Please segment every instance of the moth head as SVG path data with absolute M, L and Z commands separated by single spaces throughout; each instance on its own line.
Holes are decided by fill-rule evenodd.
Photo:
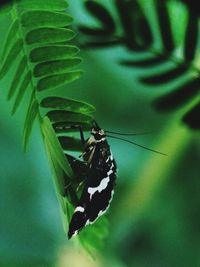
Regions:
M 91 131 L 91 135 L 93 135 L 96 141 L 97 140 L 101 140 L 101 139 L 106 137 L 105 131 L 104 130 L 97 127 L 93 127 Z

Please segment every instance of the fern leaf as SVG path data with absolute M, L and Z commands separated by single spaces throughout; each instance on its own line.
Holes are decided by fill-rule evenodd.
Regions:
M 62 27 L 69 26 L 72 22 L 73 21 L 72 17 L 67 14 L 63 12 L 56 12 L 40 10 L 29 10 L 24 12 L 23 12 L 21 16 L 21 20 L 22 26 L 28 28 L 28 29 L 42 27 Z
M 188 113 L 187 112 L 183 118 L 183 122 L 189 126 L 191 128 L 195 130 L 200 130 L 200 119 L 199 121 L 200 115 L 200 102 L 199 102 L 194 106 L 193 107 Z
M 74 208 L 71 203 L 70 203 L 66 197 L 64 197 L 58 196 L 58 199 L 61 204 L 62 208 L 62 212 L 61 210 L 63 225 L 65 233 L 67 233 L 68 227 L 68 223 L 73 213 Z
M 25 75 L 21 84 L 19 88 L 18 93 L 15 100 L 12 111 L 12 115 L 14 115 L 18 108 L 22 100 L 24 95 L 27 88 L 31 82 L 32 74 L 31 76 L 31 71 L 28 71 Z
M 120 18 L 124 33 L 124 40 L 128 48 L 135 50 L 143 50 L 143 46 L 150 46 L 152 43 L 153 39 L 148 21 L 147 21 L 145 16 L 140 6 L 137 1 L 125 1 L 115 0 L 116 7 L 120 16 Z M 141 32 L 141 28 L 142 26 L 142 30 Z
M 132 10 L 130 1 L 126 2 L 124 1 L 116 0 L 115 3 L 117 10 L 120 16 L 121 24 L 123 28 L 125 41 L 127 46 L 131 49 L 135 49 L 137 45 L 136 44 L 134 34 L 133 21 Z
M 48 3 L 47 1 L 29 0 L 22 0 L 24 1 L 19 1 L 18 5 L 20 9 L 26 9 L 35 10 L 33 9 L 40 10 L 49 10 L 64 11 L 68 6 L 67 2 L 64 0 L 48 0 Z
M 44 62 L 36 65 L 33 72 L 34 76 L 37 77 L 45 76 L 50 75 L 64 73 L 68 70 L 72 69 L 73 68 L 77 65 L 81 63 L 82 60 L 79 58 L 74 58 L 76 57 L 68 59 L 63 60 L 51 61 Z
M 101 35 L 99 36 L 109 35 L 113 34 L 115 31 L 115 22 L 108 10 L 101 4 L 97 2 L 92 1 L 88 0 L 90 1 L 86 1 L 85 4 L 86 9 L 90 12 L 90 14 L 99 20 L 101 25 L 100 27 L 93 28 L 85 26 L 79 26 L 80 31 L 81 31 L 86 34 L 93 35 Z
M 64 196 L 65 194 L 64 187 L 65 189 L 65 179 L 64 172 L 60 165 L 55 157 L 51 147 L 49 141 L 45 136 L 44 138 L 45 149 L 48 157 L 49 162 L 52 167 L 54 180 L 54 183 L 59 202 L 61 204 L 62 212 L 65 211 L 65 207 L 66 208 L 63 202 L 63 200 L 61 196 Z M 45 135 L 45 133 L 43 129 L 43 134 Z
M 95 110 L 93 106 L 86 103 L 60 97 L 50 97 L 46 96 L 39 104 L 38 97 L 41 91 L 49 89 L 54 89 L 58 86 L 67 84 L 79 78 L 82 73 L 80 70 L 71 70 L 81 62 L 80 58 L 74 56 L 80 51 L 76 46 L 65 44 L 75 36 L 74 32 L 66 27 L 72 23 L 72 17 L 65 13 L 67 5 L 65 0 L 51 0 L 47 1 L 35 0 L 22 0 L 21 2 L 13 1 L 13 7 L 11 19 L 14 20 L 10 28 L 4 48 L 3 63 L 1 67 L 0 77 L 2 78 L 6 75 L 16 58 L 18 59 L 8 94 L 8 99 L 10 99 L 16 94 L 12 112 L 14 114 L 20 106 L 24 95 L 27 91 L 30 97 L 27 103 L 27 108 L 24 112 L 26 115 L 23 130 L 23 143 L 24 149 L 26 149 L 34 123 L 38 117 L 46 152 L 54 173 L 54 181 L 57 195 L 61 206 L 64 226 L 66 230 L 70 218 L 75 204 L 80 193 L 79 183 L 85 178 L 86 164 L 80 161 L 74 161 L 74 157 L 68 154 L 68 151 L 83 151 L 83 145 L 80 140 L 67 136 L 67 133 L 61 136 L 59 132 L 62 128 L 55 128 L 63 123 L 65 132 L 70 125 L 83 125 L 83 130 L 89 130 L 94 119 L 92 114 Z M 96 246 L 89 243 L 95 235 L 94 231 L 88 230 L 91 231 L 91 240 L 84 240 L 85 244 L 89 247 Z M 43 116 L 44 109 L 47 113 L 47 116 Z M 101 240 L 100 236 L 95 237 Z
M 23 56 L 18 65 L 17 70 L 12 81 L 8 94 L 8 100 L 10 100 L 13 96 L 19 85 L 20 84 L 21 78 L 25 71 L 27 66 L 27 60 L 26 56 Z
M 6 57 L 8 52 L 10 48 L 13 44 L 16 39 L 18 30 L 19 28 L 19 22 L 16 18 L 16 20 L 14 20 L 10 26 L 10 27 L 8 31 L 7 37 L 5 38 L 5 42 L 3 46 L 2 56 L 1 58 L 1 62 L 4 62 L 5 58 Z
M 48 111 L 47 115 L 51 121 L 52 122 L 65 122 L 65 123 L 69 122 L 69 126 L 71 122 L 76 122 L 77 125 L 79 122 L 86 123 L 86 124 L 89 123 L 91 124 L 93 120 L 93 117 L 89 115 L 74 112 L 59 110 Z
M 63 170 L 68 177 L 72 177 L 72 175 L 73 173 L 71 168 L 67 161 L 59 142 L 51 125 L 51 123 L 47 117 L 44 117 L 42 125 L 42 128 L 44 135 L 45 140 L 48 144 L 49 150 L 54 153 L 53 154 L 57 161 L 60 165 Z
M 22 47 L 23 43 L 21 39 L 18 39 L 11 47 L 9 51 L 8 52 L 8 53 L 0 70 L 0 79 L 2 79 L 7 73 L 15 60 L 22 49 Z
M 151 56 L 151 57 L 143 59 L 136 59 L 122 60 L 121 59 L 120 64 L 128 67 L 136 67 L 144 69 L 145 68 L 153 67 L 158 66 L 162 64 L 167 62 L 168 61 L 166 57 L 164 56 Z
M 26 42 L 28 45 L 35 44 L 47 44 L 65 42 L 71 40 L 75 35 L 73 31 L 68 29 L 52 27 L 48 27 L 44 28 L 40 28 L 32 30 L 26 34 Z
M 38 62 L 42 62 L 54 60 L 58 60 L 67 59 L 76 55 L 79 51 L 79 50 L 76 46 L 70 45 L 53 45 L 51 46 L 47 46 L 36 48 L 32 50 L 31 49 L 30 55 L 29 57 L 31 62 L 35 63 Z
M 24 0 L 19 3 L 16 2 L 13 7 L 14 9 L 15 18 L 10 28 L 6 43 L 8 46 L 3 50 L 7 53 L 1 69 L 0 78 L 4 77 L 18 54 L 21 57 L 18 63 L 15 74 L 12 80 L 8 95 L 8 99 L 11 99 L 16 91 L 18 91 L 15 100 L 12 111 L 13 115 L 20 105 L 28 85 L 31 84 L 31 90 L 34 92 L 47 89 L 52 88 L 69 83 L 75 80 L 81 75 L 81 71 L 72 71 L 70 70 L 81 62 L 81 58 L 74 58 L 74 55 L 80 51 L 76 46 L 63 44 L 58 45 L 57 43 L 69 40 L 74 37 L 74 32 L 66 28 L 72 21 L 72 17 L 64 12 L 67 6 L 65 1 L 49 1 L 48 4 L 35 0 L 28 1 Z M 24 128 L 27 129 L 24 136 L 25 140 L 28 140 L 29 132 L 32 129 L 26 125 L 27 121 L 32 119 L 33 121 L 36 116 L 35 112 L 33 112 L 34 117 L 31 117 L 28 110 Z M 22 37 L 13 42 L 11 35 Z M 32 107 L 30 102 L 29 106 L 34 110 L 35 105 Z
M 155 1 L 156 5 L 157 12 L 160 30 L 161 35 L 162 39 L 163 46 L 167 52 L 171 52 L 173 51 L 175 47 L 172 33 L 171 26 L 171 22 L 169 17 L 169 13 L 167 7 L 167 5 L 165 1 L 161 1 L 157 0 Z
M 188 70 L 188 68 L 184 66 L 180 65 L 181 66 L 176 66 L 165 71 L 160 73 L 143 78 L 140 79 L 142 82 L 151 85 L 162 85 L 160 84 L 170 82 L 174 79 L 178 79 L 178 77 L 182 77 Z
M 196 100 L 199 90 L 200 85 L 199 80 L 199 67 L 195 65 L 198 60 L 199 55 L 197 50 L 199 41 L 198 24 L 198 15 L 195 8 L 192 13 L 189 7 L 188 12 L 188 20 L 186 24 L 178 25 L 177 30 L 182 29 L 186 26 L 183 42 L 179 42 L 178 46 L 176 47 L 174 32 L 171 27 L 176 28 L 176 24 L 180 22 L 174 19 L 174 12 L 173 15 L 170 4 L 166 1 L 155 0 L 152 10 L 149 14 L 145 15 L 142 7 L 146 8 L 146 4 L 142 3 L 138 0 L 128 1 L 115 0 L 114 4 L 118 13 L 122 29 L 115 29 L 115 32 L 122 32 L 119 36 L 115 36 L 109 39 L 96 35 L 96 39 L 94 39 L 96 33 L 91 31 L 93 35 L 93 40 L 86 41 L 83 45 L 84 48 L 95 48 L 108 47 L 116 45 L 126 46 L 134 52 L 140 52 L 141 58 L 138 58 L 138 53 L 136 58 L 120 61 L 121 64 L 127 67 L 133 67 L 142 69 L 143 75 L 139 80 L 143 85 L 154 86 L 173 86 L 172 90 L 168 93 L 159 97 L 154 101 L 153 106 L 160 111 L 174 110 L 180 106 L 185 105 L 194 98 Z M 159 43 L 153 37 L 155 30 L 149 22 L 155 23 L 155 18 L 157 18 L 157 24 L 159 33 L 158 37 L 161 45 L 161 52 L 157 45 Z M 187 14 L 185 9 L 179 11 L 186 18 Z M 97 18 L 98 17 L 91 8 L 90 12 Z M 86 34 L 90 33 L 91 28 L 86 28 Z M 189 76 L 192 72 L 193 78 L 188 81 Z M 183 51 L 183 58 L 180 57 L 180 51 Z M 102 15 L 99 14 L 99 20 L 103 20 Z M 150 14 L 156 12 L 156 17 Z M 181 37 L 184 35 L 184 31 L 179 36 Z M 143 72 L 148 70 L 148 75 Z M 152 72 L 152 68 L 156 68 L 156 70 Z M 111 13 L 107 9 L 107 14 Z M 183 19 L 179 21 L 183 24 Z M 177 9 L 181 8 L 178 5 Z M 195 115 L 195 112 L 190 113 Z M 183 79 L 185 83 L 183 85 Z
M 73 137 L 63 136 L 59 136 L 58 138 L 61 145 L 64 151 L 74 151 L 83 152 L 84 150 L 83 144 L 82 144 L 81 140 Z
M 26 150 L 27 146 L 32 129 L 34 122 L 38 114 L 38 103 L 34 97 L 33 100 L 30 101 L 30 105 L 28 109 L 24 124 L 23 135 L 23 147 L 26 152 Z M 32 99 L 32 96 L 31 97 Z
M 155 108 L 160 111 L 167 111 L 179 108 L 180 107 L 194 98 L 194 97 L 199 95 L 200 81 L 200 80 L 198 77 L 197 79 L 193 79 L 189 81 L 183 85 L 177 88 L 173 91 L 168 94 L 164 95 L 157 99 L 154 103 Z
M 41 91 L 54 88 L 60 86 L 70 83 L 75 80 L 79 78 L 81 76 L 82 72 L 83 71 L 76 70 L 78 71 L 73 71 L 62 74 L 60 74 L 48 76 L 39 80 L 37 86 L 37 90 L 40 91 Z
M 78 101 L 71 99 L 67 98 L 69 99 L 58 97 L 47 97 L 49 98 L 45 98 L 41 101 L 40 106 L 44 108 L 58 109 L 61 110 L 70 111 L 85 114 L 90 114 L 94 112 L 95 110 L 94 106 L 84 102 Z
M 191 61 L 195 58 L 196 48 L 197 48 L 198 36 L 198 17 L 194 16 L 193 16 L 189 14 L 189 18 L 186 30 L 185 39 L 184 52 L 184 56 L 186 60 Z

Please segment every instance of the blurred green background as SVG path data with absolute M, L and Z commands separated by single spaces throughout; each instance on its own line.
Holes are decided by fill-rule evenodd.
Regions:
M 102 249 L 93 259 L 78 245 L 76 239 L 68 241 L 62 227 L 58 203 L 55 195 L 52 177 L 45 154 L 38 126 L 35 125 L 27 153 L 23 153 L 21 126 L 24 120 L 23 108 L 12 118 L 10 114 L 12 103 L 8 103 L 6 99 L 7 89 L 12 73 L 0 83 L 1 92 L 0 97 L 1 116 L 0 121 L 0 179 L 0 266 L 5 267 L 25 266 L 86 267 L 98 266 L 121 267 L 200 267 L 200 203 L 199 199 L 200 186 L 199 171 L 200 151 L 199 134 L 179 122 L 181 112 L 173 113 L 159 113 L 152 109 L 151 103 L 155 96 L 162 93 L 165 87 L 161 86 L 158 90 L 146 89 L 137 80 L 138 71 L 116 64 L 119 60 L 130 57 L 130 52 L 121 46 L 109 48 L 101 49 L 82 50 L 81 55 L 84 60 L 81 67 L 84 71 L 82 78 L 68 86 L 59 89 L 55 94 L 86 101 L 94 105 L 97 109 L 95 116 L 102 128 L 113 131 L 124 132 L 152 132 L 148 134 L 129 138 L 139 143 L 166 153 L 167 157 L 152 153 L 118 140 L 109 140 L 119 170 L 117 184 L 113 201 L 107 215 L 109 219 L 109 234 Z M 70 12 L 74 17 L 76 23 L 89 23 L 91 18 L 83 11 L 83 1 L 75 0 L 70 2 Z M 4 40 L 8 23 L 5 18 L 1 23 L 1 30 L 0 43 Z M 104 2 L 114 11 L 113 2 L 108 0 Z M 179 4 L 184 16 L 185 6 Z M 139 1 L 145 5 L 153 1 Z M 175 8 L 176 1 L 170 1 Z M 147 12 L 152 12 L 150 4 Z M 180 12 L 176 5 L 175 11 Z

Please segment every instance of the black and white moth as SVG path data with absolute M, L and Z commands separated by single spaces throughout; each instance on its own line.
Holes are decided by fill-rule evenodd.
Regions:
M 166 154 L 125 139 L 111 135 L 110 134 L 124 135 L 129 136 L 147 134 L 145 133 L 121 133 L 102 130 L 94 120 L 92 127 L 90 137 L 85 141 L 81 126 L 77 125 L 66 126 L 56 125 L 54 126 L 56 130 L 68 130 L 79 129 L 81 138 L 84 147 L 84 151 L 82 155 L 84 161 L 81 161 L 67 154 L 65 154 L 72 168 L 76 170 L 78 176 L 80 176 L 81 180 L 84 179 L 84 186 L 79 200 L 75 199 L 73 203 L 78 203 L 76 206 L 69 225 L 68 238 L 70 238 L 77 235 L 86 225 L 94 223 L 98 218 L 106 212 L 110 205 L 114 192 L 114 188 L 116 180 L 117 167 L 108 143 L 106 137 L 118 139 L 156 153 L 167 156 Z M 106 133 L 110 133 L 107 136 Z
M 72 216 L 69 226 L 68 236 L 69 240 L 72 237 L 77 235 L 86 225 L 94 223 L 97 219 L 107 211 L 112 200 L 116 178 L 117 167 L 108 143 L 106 137 L 105 131 L 100 128 L 95 122 L 91 130 L 91 135 L 88 140 L 84 142 L 84 149 L 83 158 L 87 165 L 86 175 L 85 180 L 85 184 L 80 198 Z

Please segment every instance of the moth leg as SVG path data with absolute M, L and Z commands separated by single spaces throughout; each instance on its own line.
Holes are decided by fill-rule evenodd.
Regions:
M 90 144 L 90 145 L 86 147 L 84 152 L 79 155 L 79 158 L 84 158 L 82 159 L 86 162 L 88 162 L 88 158 L 89 159 L 91 155 L 94 150 L 94 144 Z
M 77 191 L 78 193 L 83 186 L 85 182 L 85 178 L 84 180 L 80 182 L 76 189 L 76 193 Z
M 85 144 L 85 140 L 82 127 L 80 125 L 76 127 L 79 129 L 80 135 L 81 140 L 83 145 Z

